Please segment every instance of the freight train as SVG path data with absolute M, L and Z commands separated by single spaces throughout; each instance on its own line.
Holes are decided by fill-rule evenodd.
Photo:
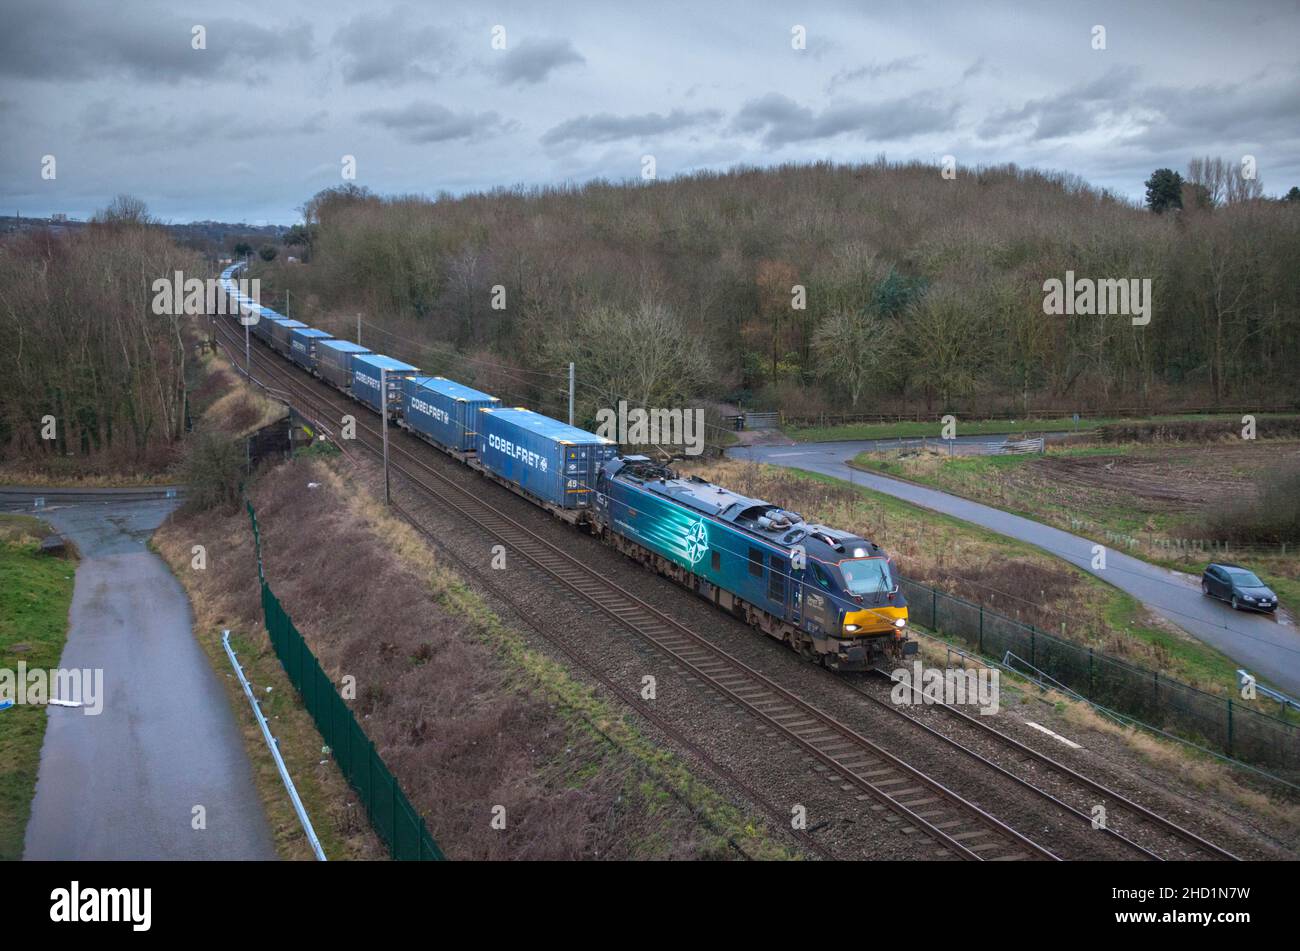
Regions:
M 916 652 L 917 643 L 907 636 L 908 608 L 885 551 L 865 538 L 804 520 L 799 515 L 693 476 L 683 478 L 666 466 L 639 455 L 622 455 L 613 441 L 523 408 L 506 407 L 495 397 L 443 377 L 423 375 L 419 368 L 291 320 L 242 296 L 235 281 L 238 263 L 222 272 L 222 287 L 233 305 L 224 312 L 258 316 L 249 331 L 288 360 L 466 465 L 567 522 L 588 531 L 632 559 L 673 580 L 814 661 L 834 670 L 865 670 Z

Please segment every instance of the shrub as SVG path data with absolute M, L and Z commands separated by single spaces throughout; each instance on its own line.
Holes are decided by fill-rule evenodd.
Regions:
M 1255 495 L 1234 504 L 1214 510 L 1207 520 L 1214 535 L 1230 542 L 1268 544 L 1300 542 L 1300 464 L 1292 463 L 1265 472 L 1258 478 Z
M 238 504 L 245 472 L 246 455 L 243 439 L 231 437 L 217 431 L 205 430 L 195 435 L 182 464 L 182 476 L 187 489 L 185 509 L 195 512 L 221 507 L 232 509 Z

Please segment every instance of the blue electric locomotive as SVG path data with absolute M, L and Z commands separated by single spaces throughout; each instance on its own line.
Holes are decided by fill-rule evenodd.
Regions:
M 669 469 L 642 456 L 624 456 L 603 465 L 596 486 L 594 529 L 624 553 L 691 588 L 706 598 L 832 670 L 861 670 L 916 652 L 916 642 L 906 638 L 907 604 L 891 573 L 888 556 L 878 545 L 851 534 L 803 521 L 800 516 L 763 501 L 742 496 L 697 477 L 679 478 Z

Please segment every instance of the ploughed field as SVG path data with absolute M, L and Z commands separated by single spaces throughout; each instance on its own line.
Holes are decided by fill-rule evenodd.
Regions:
M 1199 514 L 1201 507 L 1255 492 L 1254 477 L 1267 466 L 1285 457 L 1300 458 L 1300 443 L 1266 444 L 1243 451 L 1243 446 L 1225 445 L 1144 448 L 1130 452 L 1078 455 L 1049 455 L 1029 460 L 1025 466 L 1005 469 L 1007 476 L 1032 491 L 1046 494 L 1059 493 L 1066 504 L 1077 491 L 1082 502 L 1099 501 L 1102 508 L 1126 506 L 1153 516 L 1163 514 Z

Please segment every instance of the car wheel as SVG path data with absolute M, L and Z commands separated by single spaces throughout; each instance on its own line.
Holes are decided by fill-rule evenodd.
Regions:
M 1234 595 L 1231 600 L 1231 605 L 1234 610 L 1239 610 L 1239 603 L 1238 598 Z

